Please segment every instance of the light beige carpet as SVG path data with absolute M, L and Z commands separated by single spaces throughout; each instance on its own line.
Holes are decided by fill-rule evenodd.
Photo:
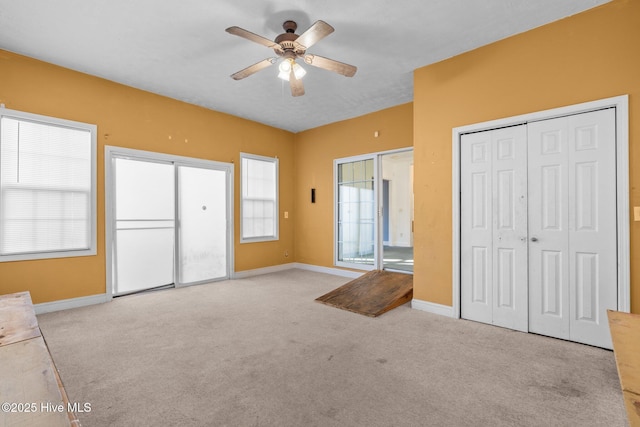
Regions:
M 583 345 L 430 314 L 402 306 L 374 319 L 316 303 L 314 299 L 350 280 L 296 269 L 264 276 L 118 298 L 111 303 L 37 316 L 72 402 L 91 402 L 91 412 L 78 414 L 83 426 L 536 426 L 625 426 L 625 413 L 612 352 Z

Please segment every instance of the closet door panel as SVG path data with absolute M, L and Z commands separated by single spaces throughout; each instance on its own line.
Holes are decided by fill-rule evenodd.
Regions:
M 464 135 L 461 141 L 461 228 L 461 281 L 462 285 L 461 294 L 461 314 L 463 318 L 491 324 L 493 320 L 493 240 L 492 233 L 493 223 L 491 149 L 491 134 L 483 133 Z
M 529 296 L 530 300 L 529 321 L 529 331 L 565 339 L 569 339 L 569 291 L 568 202 L 568 138 L 565 118 L 528 123 L 528 156 L 529 238 Z
M 492 242 L 494 279 L 493 288 L 493 324 L 522 331 L 528 331 L 527 261 L 527 167 L 526 126 L 520 125 L 491 131 L 493 151 L 492 171 L 493 177 L 492 199 L 494 216 L 492 220 L 493 230 Z
M 570 340 L 611 348 L 611 341 L 606 309 L 617 309 L 616 166 L 615 110 L 607 109 L 568 117 L 567 122 L 569 146 L 569 186 L 571 190 L 568 197 L 569 219 L 569 258 L 570 280 L 569 284 L 571 297 L 569 302 L 570 320 Z

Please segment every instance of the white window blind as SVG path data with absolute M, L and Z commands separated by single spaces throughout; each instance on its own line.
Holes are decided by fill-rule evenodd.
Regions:
M 93 201 L 93 164 L 92 157 L 94 152 L 95 126 L 89 125 L 78 127 L 69 126 L 71 122 L 23 113 L 24 117 L 19 114 L 1 114 L 0 119 L 0 259 L 23 259 L 82 255 L 88 253 L 72 253 L 79 251 L 94 251 Z M 72 252 L 64 255 L 59 252 Z
M 241 213 L 241 242 L 255 241 L 276 240 L 278 236 L 278 159 L 241 153 L 241 180 L 242 190 Z

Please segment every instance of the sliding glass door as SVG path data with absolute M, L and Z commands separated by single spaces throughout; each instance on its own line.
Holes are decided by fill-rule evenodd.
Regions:
M 114 295 L 122 295 L 160 287 L 188 285 L 230 278 L 232 262 L 232 209 L 233 165 L 215 162 L 107 146 L 107 235 L 108 263 L 108 285 Z
M 379 153 L 334 160 L 335 200 L 335 265 L 363 270 L 384 269 L 408 272 L 413 272 L 413 150 L 400 150 L 391 152 Z
M 226 237 L 228 227 L 227 208 L 229 202 L 226 198 L 226 171 L 188 166 L 178 166 L 178 180 L 179 244 L 178 262 L 179 284 L 190 284 L 228 276 L 228 243 Z
M 377 204 L 376 185 L 376 175 L 377 159 L 373 157 L 361 157 L 342 162 L 336 162 L 336 169 L 336 265 L 364 269 L 373 269 L 375 265 L 377 232 L 376 208 Z
M 115 207 L 116 253 L 115 262 L 117 266 L 116 272 L 114 294 L 119 295 L 174 284 L 174 213 L 175 209 L 174 198 L 174 173 L 172 164 L 120 158 L 115 158 Z

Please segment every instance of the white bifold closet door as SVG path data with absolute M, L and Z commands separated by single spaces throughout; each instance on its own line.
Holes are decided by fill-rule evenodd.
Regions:
M 611 348 L 606 309 L 617 309 L 616 166 L 615 109 L 608 109 L 465 135 L 461 138 L 461 316 L 468 319 L 604 347 Z
M 529 186 L 529 204 L 530 268 L 529 279 L 530 301 L 530 331 L 542 334 L 598 346 L 611 348 L 606 309 L 617 309 L 617 262 L 615 109 L 597 111 L 528 124 Z
M 466 318 L 522 331 L 528 331 L 527 254 L 527 200 L 526 125 L 512 127 L 464 135 L 461 148 L 462 175 L 461 184 L 461 223 L 463 227 L 461 246 L 462 270 L 461 274 L 462 292 L 461 308 L 462 316 Z

